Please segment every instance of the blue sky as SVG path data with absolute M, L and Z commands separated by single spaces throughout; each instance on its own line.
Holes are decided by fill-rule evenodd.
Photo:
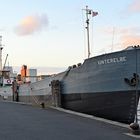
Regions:
M 140 29 L 139 25 L 140 11 L 140 0 L 118 0 L 120 1 L 112 0 L 73 0 L 69 1 L 63 0 L 19 0 L 0 0 L 1 4 L 0 5 L 1 12 L 0 13 L 1 20 L 0 25 L 0 33 L 3 37 L 2 43 L 4 44 L 3 55 L 3 62 L 7 54 L 9 54 L 8 61 L 9 65 L 21 67 L 25 63 L 29 68 L 33 68 L 38 67 L 38 70 L 43 73 L 51 73 L 60 71 L 66 68 L 71 65 L 79 63 L 84 61 L 87 56 L 86 42 L 84 26 L 85 14 L 82 10 L 87 4 L 91 10 L 99 12 L 98 16 L 91 18 L 90 24 L 91 33 L 90 31 L 91 47 L 91 57 L 97 55 L 114 51 L 120 50 L 130 45 L 135 45 L 140 44 Z M 55 67 L 52 69 L 50 68 Z

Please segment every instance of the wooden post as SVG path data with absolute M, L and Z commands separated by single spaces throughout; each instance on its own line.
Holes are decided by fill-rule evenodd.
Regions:
M 19 99 L 19 94 L 18 96 L 19 92 L 19 86 L 17 82 L 16 81 L 15 79 L 12 84 L 12 88 L 13 96 L 13 101 L 17 101 L 18 103 Z

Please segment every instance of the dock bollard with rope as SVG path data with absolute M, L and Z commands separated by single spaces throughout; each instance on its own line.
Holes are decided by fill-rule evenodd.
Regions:
M 135 122 L 136 123 L 131 123 L 129 127 L 130 127 L 130 132 L 135 135 L 140 135 L 140 128 L 139 124 Z

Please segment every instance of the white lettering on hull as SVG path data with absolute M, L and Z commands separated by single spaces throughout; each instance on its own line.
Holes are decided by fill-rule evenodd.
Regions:
M 127 61 L 125 56 L 121 57 L 119 57 L 106 59 L 104 60 L 99 60 L 98 63 L 97 61 L 98 65 L 101 65 L 113 63 L 118 63 Z

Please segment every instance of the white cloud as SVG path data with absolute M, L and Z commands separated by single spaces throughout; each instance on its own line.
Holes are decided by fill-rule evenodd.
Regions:
M 140 0 L 132 0 L 132 1 L 128 6 L 125 11 L 126 13 L 126 14 L 130 15 L 136 13 L 140 13 Z
M 15 29 L 16 34 L 19 35 L 23 36 L 25 35 L 29 35 L 42 30 L 44 27 L 48 26 L 48 19 L 46 15 L 45 14 L 43 15 L 39 15 L 41 16 L 37 15 L 31 16 L 26 17 L 22 20 L 21 21 L 17 27 Z

